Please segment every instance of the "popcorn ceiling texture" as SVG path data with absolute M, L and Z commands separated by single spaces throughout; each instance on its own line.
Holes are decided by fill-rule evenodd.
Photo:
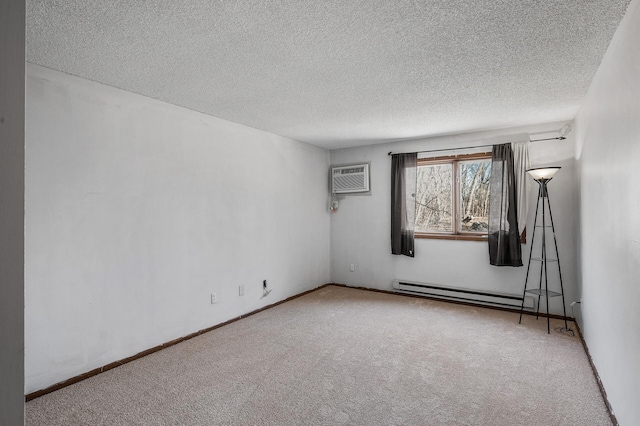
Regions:
M 335 148 L 418 137 L 573 119 L 630 0 L 474 0 L 330 0 L 218 0 L 173 1 L 27 0 L 27 61 L 287 137 L 329 148 Z

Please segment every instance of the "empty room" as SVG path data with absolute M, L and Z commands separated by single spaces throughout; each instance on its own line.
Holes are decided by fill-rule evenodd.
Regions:
M 0 425 L 640 425 L 640 219 L 640 0 L 468 1 L 407 0 L 305 1 L 5 1 L 0 7 Z

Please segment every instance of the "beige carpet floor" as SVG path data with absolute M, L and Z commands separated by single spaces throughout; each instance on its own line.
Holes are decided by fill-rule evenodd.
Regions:
M 400 425 L 611 425 L 610 419 L 579 338 L 546 331 L 546 319 L 525 316 L 520 326 L 514 313 L 340 287 L 329 286 L 26 403 L 27 425 Z

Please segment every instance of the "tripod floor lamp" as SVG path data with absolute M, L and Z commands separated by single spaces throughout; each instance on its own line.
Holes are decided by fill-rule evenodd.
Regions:
M 533 232 L 521 307 L 519 323 L 521 323 L 525 297 L 526 293 L 537 295 L 538 300 L 536 314 L 536 320 L 539 316 L 541 298 L 545 297 L 548 333 L 550 333 L 549 298 L 561 297 L 565 324 L 565 330 L 568 330 L 562 277 L 552 213 L 547 190 L 547 184 L 561 167 L 531 168 L 527 171 L 539 185 L 538 199 L 536 209 Z M 548 281 L 549 273 L 548 268 L 550 264 L 557 265 L 559 280 L 559 288 L 553 286 L 556 291 L 550 290 Z M 530 285 L 529 280 L 532 261 L 539 263 L 540 267 L 539 283 Z M 536 237 L 542 238 L 539 246 L 541 256 L 535 257 L 533 251 L 536 244 Z M 551 255 L 549 257 L 547 239 L 552 234 L 555 253 L 549 249 Z M 537 223 L 541 205 L 541 224 Z

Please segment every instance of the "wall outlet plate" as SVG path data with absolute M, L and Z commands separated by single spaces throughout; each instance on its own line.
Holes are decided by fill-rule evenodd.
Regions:
M 212 293 L 211 296 L 211 304 L 213 304 L 217 303 L 217 295 L 216 293 Z
M 240 285 L 239 288 L 239 296 L 243 296 L 244 294 L 244 285 Z

